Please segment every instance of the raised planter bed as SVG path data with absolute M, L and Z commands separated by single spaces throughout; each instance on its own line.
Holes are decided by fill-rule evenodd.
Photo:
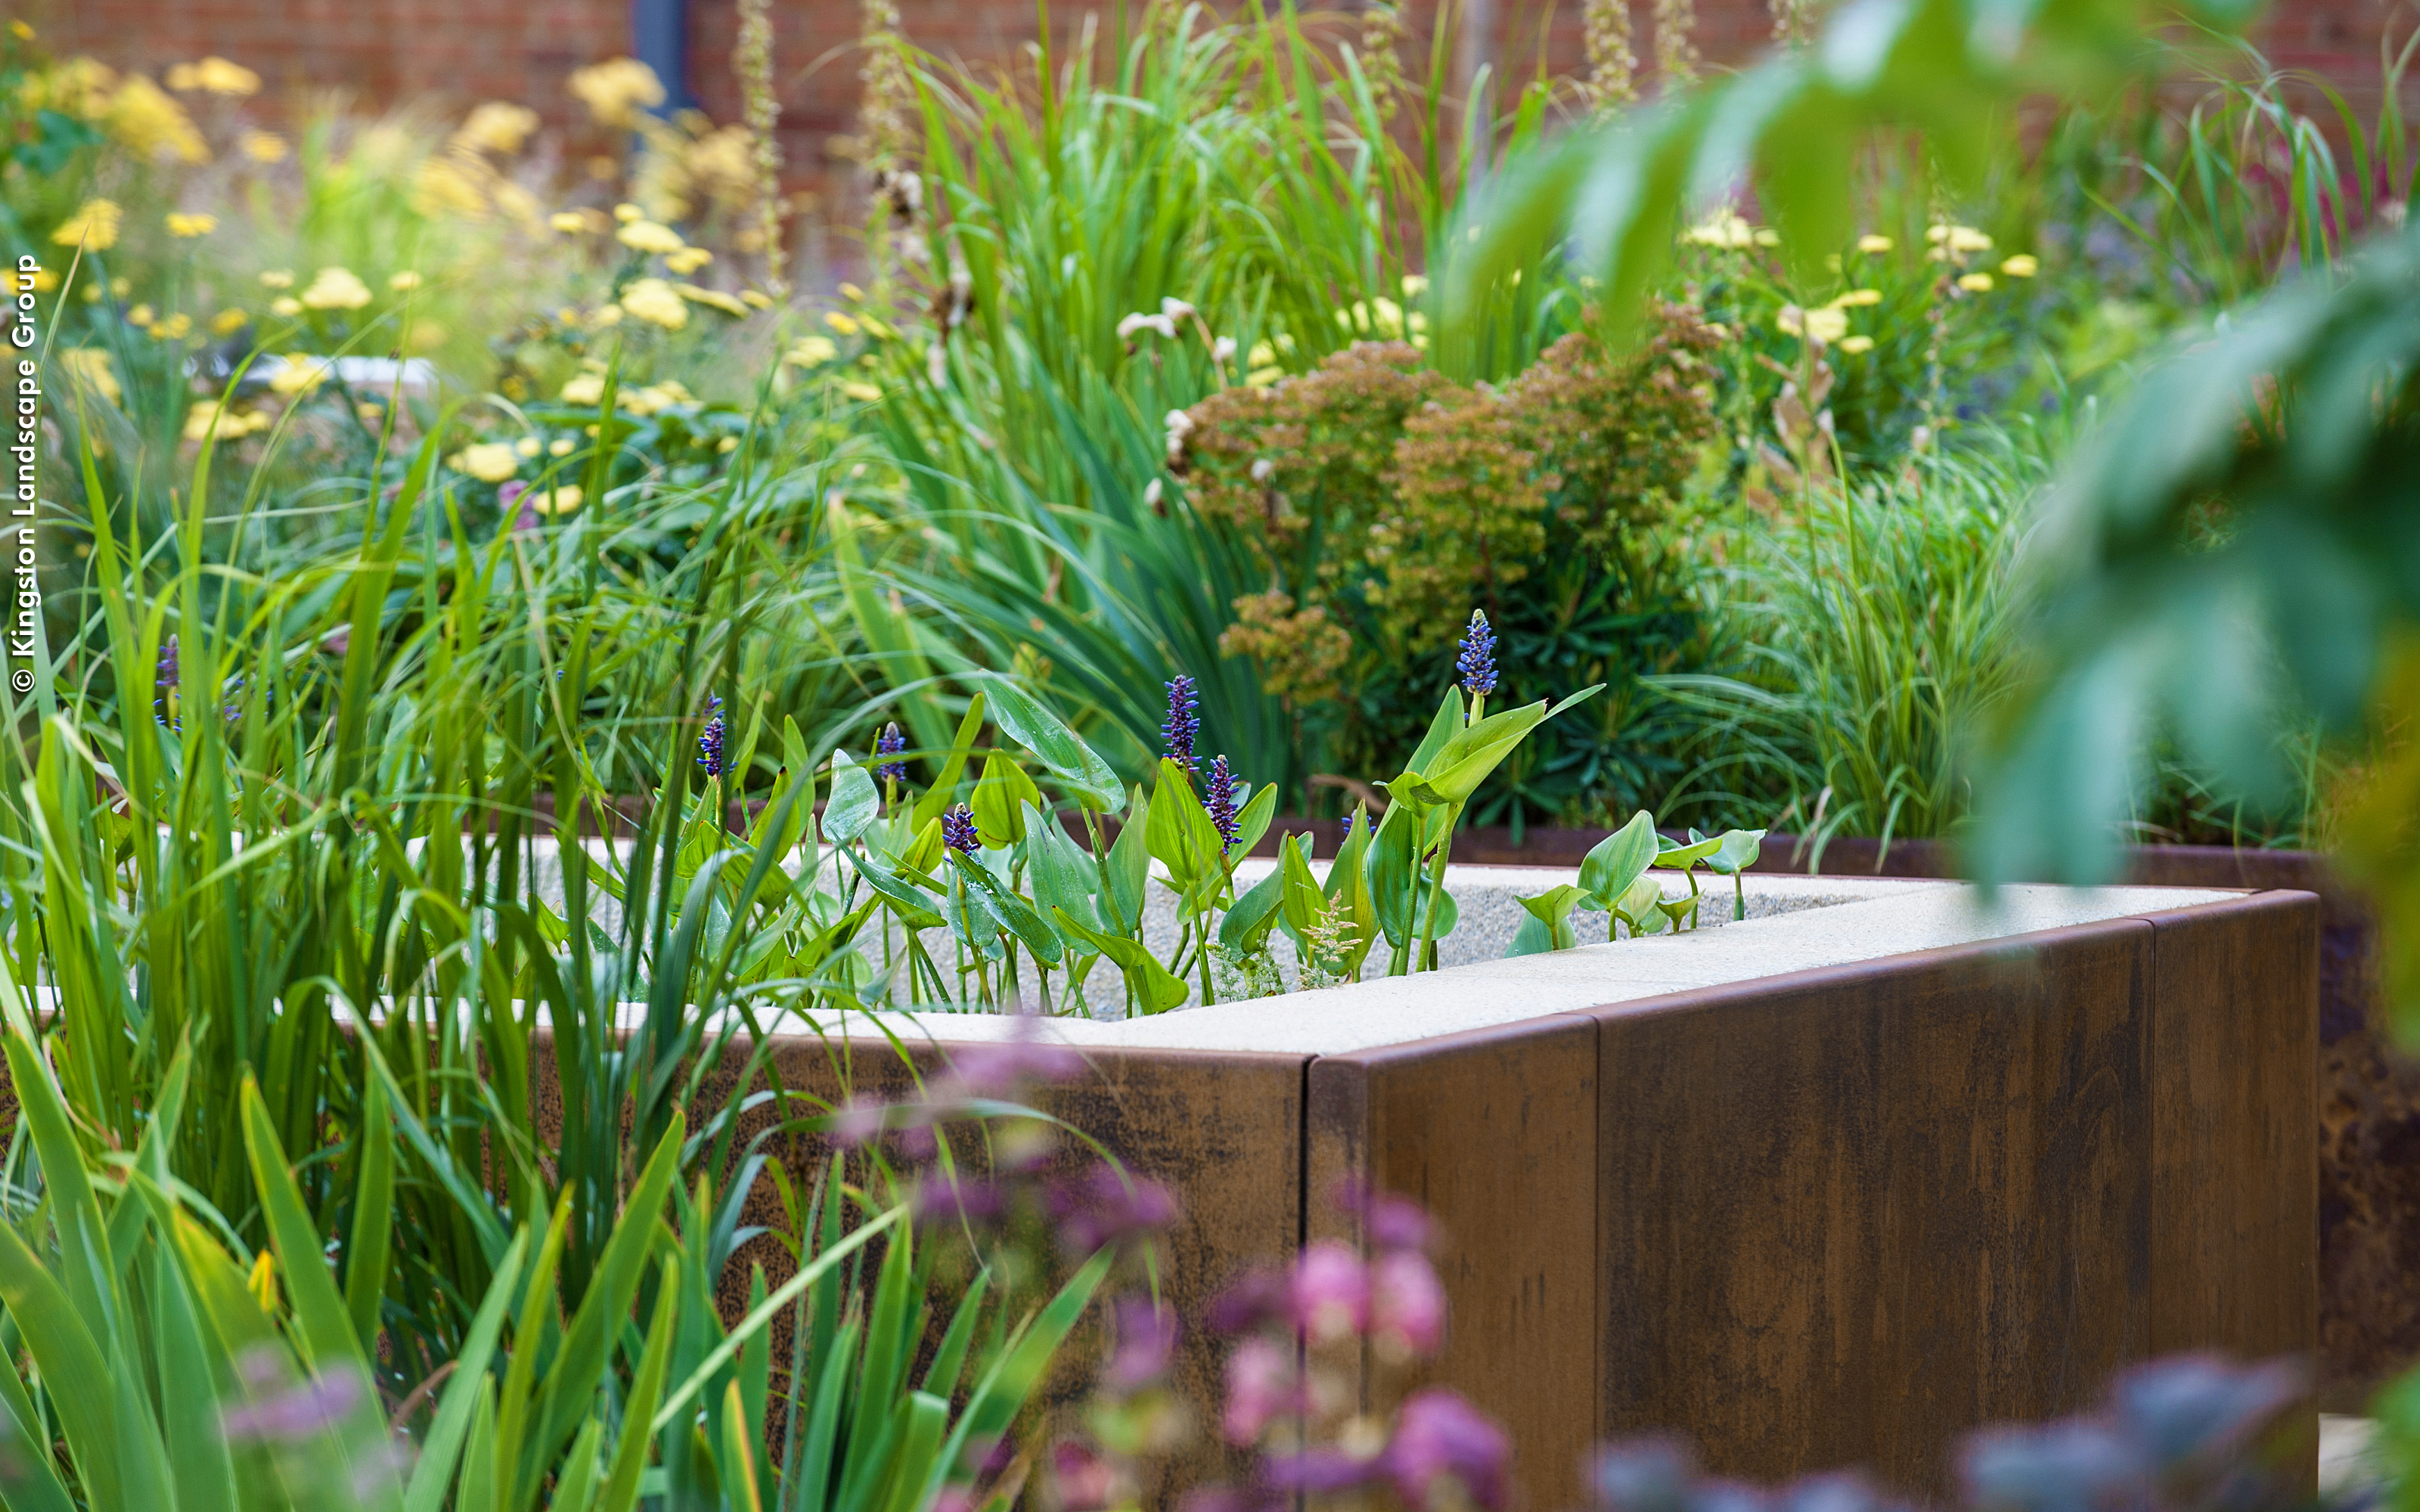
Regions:
M 2337 879 L 2325 857 L 2311 852 L 2151 844 L 2127 850 L 2126 881 L 2135 885 L 2307 891 L 2320 898 L 2319 1024 L 2316 1066 L 2318 1080 L 2319 1338 L 2314 1363 L 2321 1401 L 2331 1412 L 2362 1412 L 2377 1387 L 2420 1362 L 2420 1064 L 2393 1046 L 2379 996 L 2377 919 L 2365 899 Z M 1844 878 L 1948 878 L 1959 874 L 1952 848 L 1935 841 L 1835 840 L 1819 852 L 1791 837 L 1771 837 L 1757 870 Z M 1529 828 L 1516 844 L 1506 828 L 1463 830 L 1454 841 L 1455 860 L 1487 866 L 1574 866 L 1608 830 Z M 1281 821 L 1271 828 L 1311 829 L 1322 855 L 1333 853 L 1335 822 Z
M 2019 887 L 1989 913 L 1955 885 L 1902 883 L 1877 895 L 1707 930 L 1115 1023 L 1049 1020 L 1039 1031 L 1081 1048 L 1091 1070 L 1056 1106 L 1187 1203 L 1172 1249 L 1171 1291 L 1187 1318 L 1244 1267 L 1347 1230 L 1320 1196 L 1345 1175 L 1419 1196 L 1440 1215 L 1452 1337 L 1435 1371 L 1515 1427 L 1532 1506 L 1574 1504 L 1582 1451 L 1604 1435 L 1668 1427 L 1697 1436 L 1716 1470 L 1759 1477 L 1860 1462 L 1903 1487 L 1937 1488 L 1955 1436 L 1978 1423 L 2079 1409 L 2111 1370 L 2148 1354 L 2204 1347 L 2250 1355 L 2310 1352 L 2317 1340 L 2315 1103 L 2319 901 L 2306 892 Z M 786 1085 L 836 1090 L 835 1058 L 850 1053 L 861 1077 L 891 1057 L 889 1035 L 860 1022 L 785 1040 L 777 1053 Z M 997 1017 L 888 1015 L 927 1060 L 1020 1028 Z M 1187 1346 L 1182 1381 L 1206 1421 L 1215 1421 L 1218 1351 L 1196 1332 Z M 1208 1449 L 1175 1478 L 1216 1473 Z

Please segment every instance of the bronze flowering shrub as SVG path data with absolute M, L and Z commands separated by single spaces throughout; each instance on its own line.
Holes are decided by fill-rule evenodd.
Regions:
M 1520 650 L 1509 662 L 1558 680 L 1606 681 L 1615 691 L 1595 726 L 1581 723 L 1509 771 L 1483 812 L 1543 817 L 1606 796 L 1637 797 L 1663 766 L 1664 732 L 1638 728 L 1649 701 L 1632 696 L 1636 675 L 1699 660 L 1703 642 L 1673 554 L 1672 530 L 1687 517 L 1689 485 L 1717 430 L 1709 351 L 1717 339 L 1690 306 L 1665 306 L 1648 339 L 1615 356 L 1586 332 L 1564 336 L 1507 384 L 1463 386 L 1429 367 L 1425 354 L 1406 343 L 1358 342 L 1303 376 L 1216 393 L 1170 425 L 1181 470 L 1197 512 L 1235 531 L 1268 578 L 1265 589 L 1233 598 L 1220 650 L 1257 662 L 1264 686 L 1285 700 L 1336 768 L 1384 766 L 1383 754 L 1404 744 L 1401 712 L 1424 706 L 1394 692 L 1400 678 L 1445 650 L 1472 603 Z

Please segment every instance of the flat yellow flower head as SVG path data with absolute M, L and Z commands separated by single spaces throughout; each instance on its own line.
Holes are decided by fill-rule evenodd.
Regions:
M 682 246 L 665 255 L 665 266 L 673 273 L 683 276 L 690 275 L 713 261 L 713 254 L 705 248 L 690 246 Z
M 465 448 L 453 458 L 451 464 L 455 469 L 483 482 L 501 483 L 513 477 L 519 469 L 520 457 L 512 444 L 500 442 L 475 443 Z
M 2020 254 L 2009 256 L 2000 264 L 2000 271 L 2009 277 L 2029 278 L 2036 276 L 2039 270 L 2038 259 L 2033 255 Z
M 238 146 L 245 157 L 256 162 L 265 164 L 282 162 L 288 154 L 289 149 L 284 138 L 274 132 L 262 130 L 255 130 L 244 132 Z
M 1994 280 L 1990 273 L 1977 272 L 1963 275 L 1957 281 L 1960 288 L 1976 293 L 1987 292 L 1994 288 Z
M 423 286 L 424 280 L 421 274 L 415 270 L 406 270 L 392 274 L 388 280 L 388 287 L 395 292 L 411 292 Z
M 687 245 L 682 238 L 671 228 L 654 221 L 642 219 L 626 223 L 616 233 L 616 240 L 642 253 L 663 255 L 678 253 Z
M 581 486 L 557 483 L 548 489 L 533 488 L 523 496 L 524 501 L 538 514 L 550 516 L 566 516 L 577 511 L 583 501 L 583 491 Z
M 832 331 L 841 335 L 846 336 L 858 333 L 860 327 L 856 319 L 844 313 L 833 311 L 824 314 L 825 324 Z
M 587 226 L 586 217 L 578 211 L 560 211 L 550 216 L 548 222 L 551 228 L 559 233 L 569 235 L 583 232 Z
M 812 368 L 830 363 L 838 357 L 837 345 L 826 336 L 809 335 L 799 339 L 784 355 L 783 362 L 791 365 Z
M 271 390 L 282 394 L 295 395 L 310 392 L 331 376 L 332 364 L 323 359 L 287 356 L 268 375 Z
M 302 314 L 303 307 L 300 301 L 290 296 L 282 296 L 271 302 L 270 310 L 272 314 L 281 317 L 292 317 Z
M 290 288 L 294 282 L 294 275 L 291 271 L 283 270 L 271 270 L 261 272 L 256 280 L 265 288 L 279 290 Z
M 219 223 L 214 216 L 205 213 L 189 213 L 172 212 L 165 217 L 166 226 L 172 237 L 182 239 L 195 239 L 206 236 L 216 230 Z
M 1860 355 L 1871 350 L 1875 344 L 1873 337 L 1863 335 L 1853 335 L 1844 338 L 1838 344 L 1840 351 L 1852 355 Z
M 305 308 L 319 310 L 349 310 L 362 308 L 372 302 L 372 293 L 358 276 L 341 266 L 320 268 L 299 299 Z
M 669 331 L 679 331 L 689 323 L 689 309 L 679 292 L 671 285 L 660 279 L 646 278 L 634 281 L 623 290 L 621 304 L 624 311 L 631 316 Z
M 1887 254 L 1895 249 L 1894 238 L 1878 234 L 1867 234 L 1858 239 L 1855 245 L 1857 251 L 1864 254 L 1874 255 Z
M 93 252 L 105 251 L 116 244 L 123 219 L 123 210 L 116 202 L 103 198 L 89 198 L 53 232 L 52 239 L 55 244 Z

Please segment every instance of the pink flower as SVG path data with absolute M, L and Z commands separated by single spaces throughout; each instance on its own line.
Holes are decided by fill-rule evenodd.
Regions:
M 1385 1453 L 1387 1472 L 1402 1499 L 1415 1510 L 1437 1506 L 1438 1481 L 1450 1477 L 1471 1499 L 1489 1512 L 1499 1512 L 1509 1504 L 1511 1443 L 1502 1429 L 1453 1391 L 1434 1388 L 1416 1393 L 1400 1410 L 1394 1434 Z
M 1263 1324 L 1281 1319 L 1289 1315 L 1289 1285 L 1286 1277 L 1274 1270 L 1263 1268 L 1250 1271 L 1211 1300 L 1204 1314 L 1207 1327 L 1216 1334 L 1232 1335 L 1246 1332 Z
M 1417 1250 L 1396 1250 L 1381 1256 L 1370 1268 L 1371 1333 L 1383 1347 L 1390 1347 L 1404 1356 L 1433 1354 L 1442 1344 L 1446 1314 L 1446 1298 L 1431 1261 Z
M 1256 1442 L 1271 1419 L 1296 1409 L 1302 1394 L 1295 1381 L 1292 1347 L 1257 1335 L 1238 1343 L 1228 1362 L 1228 1396 L 1222 1421 L 1223 1431 L 1230 1443 L 1245 1447 Z
M 1331 1205 L 1339 1211 L 1360 1219 L 1370 1243 L 1382 1249 L 1419 1249 L 1427 1246 L 1433 1227 L 1427 1211 L 1411 1198 L 1370 1189 L 1357 1177 L 1348 1177 L 1339 1181 L 1330 1196 Z
M 1107 1368 L 1107 1377 L 1111 1386 L 1120 1391 L 1132 1391 L 1164 1373 L 1177 1342 L 1177 1317 L 1173 1308 L 1140 1295 L 1120 1298 L 1116 1309 L 1118 1344 Z
M 1065 1512 L 1101 1512 L 1117 1502 L 1114 1466 L 1087 1444 L 1064 1439 L 1054 1446 L 1053 1461 L 1059 1506 Z
M 1351 1247 L 1339 1241 L 1322 1241 L 1306 1248 L 1294 1272 L 1291 1298 L 1295 1327 L 1315 1342 L 1326 1342 L 1360 1332 L 1367 1325 L 1370 1301 L 1369 1278 L 1363 1262 Z

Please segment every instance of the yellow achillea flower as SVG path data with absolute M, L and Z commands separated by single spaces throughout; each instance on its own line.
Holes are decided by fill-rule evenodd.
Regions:
M 626 223 L 616 233 L 616 240 L 643 253 L 655 254 L 671 254 L 680 252 L 686 244 L 682 238 L 669 227 L 652 220 L 642 219 Z
M 1994 280 L 1990 273 L 1975 272 L 1962 276 L 1958 281 L 1958 285 L 1962 289 L 1972 292 L 1989 292 L 1994 285 Z
M 2031 278 L 2039 272 L 2038 259 L 2033 255 L 2020 254 L 2005 259 L 2000 266 L 2000 271 L 2008 276 L 2021 278 Z
M 130 75 L 114 95 L 106 116 L 110 134 L 138 156 L 149 157 L 165 153 L 190 163 L 207 162 L 210 157 L 207 143 L 182 106 L 143 74 Z
M 1883 296 L 1879 290 L 1871 288 L 1861 288 L 1845 292 L 1831 301 L 1832 307 L 1844 309 L 1877 305 L 1882 302 Z
M 848 398 L 866 403 L 878 402 L 882 396 L 882 391 L 878 386 L 861 381 L 849 381 L 840 384 L 840 392 Z
M 259 163 L 273 163 L 284 160 L 288 154 L 288 147 L 285 140 L 275 132 L 260 130 L 254 130 L 245 132 L 240 140 L 240 148 L 246 157 Z
M 669 331 L 678 331 L 690 321 L 688 308 L 679 292 L 661 279 L 644 278 L 634 281 L 623 290 L 621 305 L 628 315 Z
M 580 69 L 571 75 L 566 87 L 584 103 L 598 125 L 614 128 L 635 127 L 639 110 L 662 104 L 666 97 L 662 84 L 649 66 L 634 58 L 619 57 Z
M 1864 335 L 1853 335 L 1842 339 L 1838 345 L 1842 352 L 1853 355 L 1862 354 L 1871 350 L 1875 344 L 1872 337 Z
M 518 471 L 520 458 L 512 443 L 489 442 L 468 445 L 449 461 L 457 471 L 487 483 L 501 483 L 514 476 Z
M 1946 223 L 1938 223 L 1928 228 L 1927 240 L 1936 246 L 1945 246 L 1951 254 L 1962 255 L 1990 250 L 1994 243 L 1990 236 L 1975 228 Z
M 214 434 L 221 442 L 235 440 L 268 428 L 272 422 L 267 414 L 257 411 L 240 411 L 215 399 L 199 399 L 189 409 L 182 434 L 185 440 L 201 441 Z
M 172 236 L 180 239 L 194 239 L 209 235 L 218 227 L 218 222 L 214 216 L 205 213 L 185 213 L 172 212 L 165 217 L 166 227 Z
M 170 315 L 157 323 L 150 332 L 157 339 L 167 341 L 179 340 L 191 332 L 193 323 L 189 314 L 178 312 Z
M 177 64 L 168 69 L 165 76 L 169 87 L 179 92 L 200 91 L 236 98 L 249 97 L 260 89 L 262 82 L 258 73 L 223 57 L 211 55 L 194 63 Z
M 577 211 L 561 211 L 549 216 L 548 224 L 553 230 L 565 234 L 576 234 L 587 229 L 587 217 Z
M 116 245 L 123 219 L 123 211 L 117 204 L 105 198 L 86 199 L 53 234 L 52 241 L 67 247 L 80 247 L 88 252 L 104 251 Z
M 272 391 L 288 396 L 305 393 L 326 380 L 333 373 L 333 364 L 325 359 L 288 355 L 270 373 L 268 381 Z
M 709 250 L 693 246 L 682 246 L 665 256 L 665 267 L 674 273 L 684 276 L 690 275 L 712 261 L 714 256 Z
M 99 348 L 70 348 L 58 353 L 58 363 L 77 381 L 114 406 L 122 400 L 123 393 L 108 353 Z
M 523 438 L 513 444 L 513 450 L 519 455 L 524 458 L 533 458 L 539 455 L 544 446 L 537 437 L 533 436 Z
M 221 336 L 228 335 L 242 328 L 250 320 L 247 313 L 240 309 L 232 307 L 222 311 L 211 319 L 209 326 L 212 333 Z
M 523 496 L 523 501 L 539 514 L 552 516 L 567 515 L 578 510 L 583 501 L 583 489 L 578 485 L 555 484 L 547 492 L 533 488 Z
M 1816 342 L 1828 344 L 1841 340 L 1847 333 L 1848 318 L 1844 311 L 1829 307 L 1803 310 L 1794 305 L 1785 304 L 1776 314 L 1776 326 L 1784 332 Z
M 450 144 L 467 150 L 489 152 L 502 157 L 517 153 L 540 124 L 537 114 L 525 106 L 506 101 L 487 101 L 475 107 L 450 137 Z
M 290 317 L 301 315 L 303 307 L 300 301 L 289 296 L 283 296 L 271 301 L 270 308 L 272 314 L 282 317 Z
M 675 286 L 681 297 L 690 302 L 705 304 L 736 317 L 744 317 L 750 313 L 749 306 L 735 295 L 685 283 Z
M 575 377 L 565 385 L 559 396 L 564 403 L 580 406 L 587 406 L 598 404 L 603 397 L 605 383 L 603 374 L 584 373 Z
M 1682 239 L 1687 243 L 1733 250 L 1744 249 L 1756 243 L 1757 229 L 1735 212 L 1727 208 L 1716 213 L 1706 222 L 1686 231 Z
M 473 170 L 488 172 L 474 158 L 467 168 L 463 162 L 447 156 L 436 156 L 424 162 L 413 176 L 412 207 L 421 214 L 433 217 L 450 214 L 473 219 L 485 216 L 490 208 L 489 198 Z
M 772 298 L 760 290 L 752 288 L 740 290 L 739 299 L 751 307 L 760 310 L 771 308 L 775 302 Z
M 305 308 L 323 310 L 358 309 L 371 302 L 373 296 L 367 286 L 351 271 L 338 265 L 318 270 L 310 285 L 299 298 Z
M 838 354 L 837 347 L 830 338 L 819 335 L 809 335 L 799 339 L 784 355 L 783 361 L 789 364 L 801 367 L 816 367 L 834 361 Z
M 834 311 L 826 313 L 823 317 L 827 326 L 839 334 L 845 336 L 856 334 L 860 329 L 858 321 L 845 314 Z
M 424 281 L 421 274 L 414 270 L 406 270 L 392 274 L 388 280 L 388 287 L 395 292 L 409 292 L 421 288 Z
M 1895 240 L 1891 237 L 1878 234 L 1867 234 L 1858 239 L 1855 244 L 1857 252 L 1872 255 L 1885 254 L 1895 249 Z
M 263 270 L 257 277 L 257 281 L 263 287 L 272 289 L 289 289 L 294 282 L 294 275 L 290 270 Z

